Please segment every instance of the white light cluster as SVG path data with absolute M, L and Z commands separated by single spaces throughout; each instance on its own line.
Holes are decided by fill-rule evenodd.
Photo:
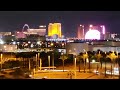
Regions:
M 4 44 L 4 41 L 0 39 L 0 44 Z
M 85 38 L 86 39 L 100 39 L 100 32 L 97 30 L 90 30 L 86 33 Z

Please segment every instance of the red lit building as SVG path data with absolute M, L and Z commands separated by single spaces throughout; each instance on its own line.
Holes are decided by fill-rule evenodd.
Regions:
M 77 37 L 79 39 L 84 39 L 84 25 L 80 25 L 78 28 Z

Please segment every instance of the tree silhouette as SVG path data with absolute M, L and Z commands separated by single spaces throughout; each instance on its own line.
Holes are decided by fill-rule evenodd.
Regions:
M 110 58 L 111 60 L 111 77 L 112 75 L 112 63 L 113 63 L 115 67 L 115 62 L 118 57 L 119 56 L 114 53 L 116 52 L 110 52 L 106 57 L 106 58 Z
M 84 63 L 84 72 L 85 74 L 86 64 L 86 59 L 88 59 L 88 53 L 86 52 L 81 54 L 81 58 L 83 59 Z
M 97 61 L 101 63 L 101 67 L 102 69 L 102 65 L 101 58 L 103 57 L 100 52 L 99 50 L 96 55 Z M 98 72 L 98 68 L 99 68 L 97 63 L 97 70 Z
M 81 59 L 83 59 L 82 56 L 83 53 L 80 53 L 80 54 L 76 56 L 76 60 L 79 61 L 79 71 L 80 73 L 80 69 Z
M 62 54 L 59 59 L 61 59 L 63 63 L 63 73 L 64 71 L 64 61 L 68 58 L 66 54 Z

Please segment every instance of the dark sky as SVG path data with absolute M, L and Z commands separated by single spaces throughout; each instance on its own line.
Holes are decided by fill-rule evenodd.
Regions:
M 24 24 L 28 24 L 30 28 L 38 28 L 39 25 L 44 25 L 42 24 L 48 25 L 48 23 L 53 22 L 58 22 L 62 23 L 62 30 L 65 36 L 69 37 L 76 37 L 77 28 L 79 24 L 86 24 L 84 25 L 93 24 L 104 24 L 106 26 L 106 30 L 109 32 L 111 32 L 120 33 L 120 11 L 0 11 L 0 31 L 10 31 L 21 30 L 24 25 Z

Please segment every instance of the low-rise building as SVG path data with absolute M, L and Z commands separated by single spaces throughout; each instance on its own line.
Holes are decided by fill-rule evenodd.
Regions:
M 17 50 L 17 45 L 12 45 L 4 44 L 0 44 L 0 51 L 5 52 L 16 52 Z

